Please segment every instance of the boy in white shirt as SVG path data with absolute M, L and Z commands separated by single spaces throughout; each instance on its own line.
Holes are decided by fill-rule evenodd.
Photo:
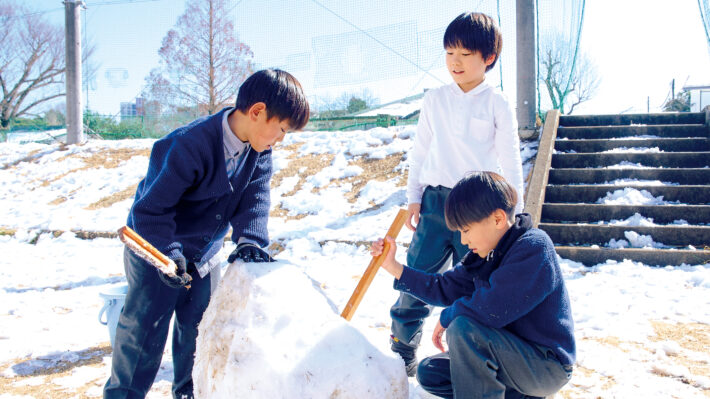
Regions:
M 445 32 L 443 43 L 446 50 L 446 66 L 455 83 L 427 91 L 424 98 L 413 148 L 409 155 L 410 163 L 407 191 L 409 217 L 406 226 L 415 232 L 407 254 L 407 266 L 430 273 L 440 273 L 451 255 L 454 265 L 470 250 L 461 243 L 460 233 L 448 230 L 444 215 L 444 203 L 452 187 L 470 171 L 500 171 L 503 176 L 517 191 L 519 200 L 515 207 L 515 214 L 523 211 L 523 177 L 515 112 L 503 94 L 485 81 L 485 73 L 494 67 L 502 49 L 502 35 L 493 18 L 481 13 L 463 13 L 451 22 Z M 430 314 L 431 308 L 421 301 L 403 292 L 391 309 L 392 325 L 391 348 L 404 359 L 408 375 L 414 376 L 416 372 L 416 350 L 419 344 L 424 319 Z

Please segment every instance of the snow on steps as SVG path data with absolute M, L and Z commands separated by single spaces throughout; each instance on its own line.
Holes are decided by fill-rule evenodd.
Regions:
M 555 111 L 548 113 L 531 182 L 526 197 L 526 210 L 532 214 L 536 224 L 551 235 L 560 256 L 589 265 L 615 260 L 629 259 L 655 265 L 701 264 L 710 261 L 710 228 L 701 216 L 707 215 L 710 202 L 710 109 L 704 113 L 676 113 L 621 115 L 563 116 Z M 632 220 L 610 220 L 621 215 Z M 642 224 L 634 224 L 635 219 L 643 219 Z

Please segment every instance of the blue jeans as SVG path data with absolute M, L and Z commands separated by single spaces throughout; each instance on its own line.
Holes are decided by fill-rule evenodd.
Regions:
M 104 398 L 144 398 L 152 385 L 159 369 L 168 334 L 170 320 L 175 312 L 172 347 L 174 371 L 173 394 L 175 398 L 192 397 L 192 372 L 196 343 L 197 327 L 209 302 L 211 290 L 213 273 L 219 273 L 218 269 L 201 279 L 193 264 L 188 264 L 188 271 L 192 277 L 191 289 L 175 289 L 166 285 L 160 280 L 157 269 L 135 255 L 132 251 L 124 249 L 124 264 L 128 287 L 125 304 L 118 321 L 113 351 L 111 376 L 104 387 Z
M 460 316 L 452 321 L 446 331 L 446 340 L 450 350 L 425 359 L 418 365 L 417 378 L 423 389 L 437 396 L 445 398 L 464 398 L 468 399 L 485 398 L 510 399 L 544 397 L 555 393 L 568 382 L 572 374 L 572 366 L 563 366 L 557 359 L 552 350 L 529 342 L 506 330 L 488 327 L 468 317 Z
M 425 190 L 422 199 L 419 222 L 407 253 L 407 266 L 430 273 L 440 273 L 451 255 L 453 266 L 470 250 L 461 243 L 460 232 L 449 230 L 445 223 L 444 206 L 446 198 L 451 189 L 439 186 L 435 187 L 428 186 Z M 432 307 L 410 295 L 402 292 L 398 299 L 391 309 L 390 313 L 392 320 L 392 335 L 401 342 L 416 348 L 420 340 L 424 319 L 430 315 Z

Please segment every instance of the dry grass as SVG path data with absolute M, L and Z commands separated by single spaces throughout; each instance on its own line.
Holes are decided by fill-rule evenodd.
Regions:
M 0 226 L 0 236 L 4 236 L 2 235 L 9 236 L 14 236 L 17 230 L 16 229 L 2 226 Z
M 91 204 L 85 207 L 84 209 L 89 210 L 95 210 L 103 208 L 107 208 L 118 202 L 128 199 L 134 196 L 138 184 L 134 184 L 123 190 L 103 198 L 98 201 Z
M 79 191 L 81 187 L 78 187 L 70 192 L 65 196 L 60 196 L 55 199 L 54 200 L 49 202 L 48 205 L 53 205 L 55 206 L 60 204 L 66 201 Z
M 61 174 L 50 179 L 40 181 L 40 186 L 45 187 L 56 181 L 60 180 L 70 174 L 85 170 L 101 168 L 110 169 L 118 167 L 124 162 L 136 156 L 150 156 L 150 149 L 140 149 L 120 148 L 118 149 L 103 149 L 99 152 L 91 153 L 87 156 L 81 156 L 87 153 L 79 153 L 69 154 L 60 158 L 55 162 L 59 162 L 71 158 L 77 158 L 82 160 L 84 165 Z
M 372 159 L 364 157 L 356 157 L 350 160 L 348 164 L 362 168 L 363 172 L 356 176 L 338 179 L 334 179 L 323 187 L 311 188 L 315 194 L 331 186 L 341 186 L 345 184 L 352 184 L 351 190 L 344 195 L 351 204 L 357 201 L 361 191 L 369 181 L 384 181 L 398 177 L 400 181 L 396 183 L 398 187 L 406 185 L 407 173 L 395 170 L 401 164 L 405 153 L 398 153 L 387 156 L 383 159 Z M 296 143 L 284 147 L 278 150 L 290 152 L 288 166 L 274 174 L 271 181 L 271 187 L 275 188 L 280 186 L 285 178 L 298 176 L 299 180 L 291 190 L 282 194 L 283 198 L 293 195 L 302 189 L 308 177 L 316 174 L 325 168 L 331 165 L 335 156 L 331 153 L 299 155 L 298 151 L 303 143 Z M 288 210 L 284 209 L 279 205 L 275 205 L 270 212 L 270 216 L 283 218 L 287 220 L 296 220 L 304 218 L 307 214 L 301 214 L 292 216 L 288 216 Z M 376 208 L 377 204 L 370 204 Z
M 356 201 L 365 185 L 371 181 L 385 181 L 397 177 L 401 178 L 397 184 L 398 187 L 405 186 L 407 179 L 407 171 L 403 173 L 395 170 L 401 163 L 404 156 L 403 153 L 398 153 L 387 156 L 383 159 L 373 159 L 362 157 L 355 158 L 349 163 L 363 169 L 362 173 L 356 176 L 335 180 L 330 184 L 340 185 L 347 183 L 352 183 L 352 190 L 345 195 L 348 201 L 352 203 Z
M 678 343 L 685 350 L 706 354 L 710 345 L 710 326 L 698 323 L 682 323 L 672 324 L 654 320 L 650 321 L 656 335 L 648 337 L 652 342 L 671 341 Z M 599 338 L 582 338 L 582 340 L 590 340 L 614 347 L 625 353 L 633 351 L 644 351 L 653 353 L 654 349 L 638 342 L 623 341 L 613 335 Z M 705 361 L 695 360 L 682 352 L 677 354 L 669 355 L 674 362 L 687 368 L 693 375 L 704 376 L 710 375 L 710 364 Z M 604 376 L 584 367 L 575 366 L 575 372 L 580 372 L 586 376 L 605 381 L 601 388 L 605 390 L 615 383 L 614 378 Z M 676 378 L 683 383 L 693 386 L 698 387 L 697 382 L 685 377 L 679 378 L 666 372 L 661 368 L 652 368 L 651 372 L 662 377 Z M 572 398 L 571 393 L 563 390 L 560 394 L 565 398 Z M 710 397 L 710 390 L 700 388 L 705 396 Z
M 63 151 L 67 149 L 66 145 L 62 143 L 59 146 L 43 151 L 39 149 L 34 150 L 28 153 L 28 155 L 22 158 L 1 166 L 0 169 L 10 169 L 23 162 L 37 162 L 38 159 L 45 155 L 58 150 Z
M 109 343 L 87 349 L 76 353 L 80 359 L 74 362 L 66 361 L 58 361 L 54 367 L 38 369 L 30 374 L 8 378 L 0 376 L 0 393 L 21 396 L 27 396 L 38 398 L 68 399 L 73 398 L 91 398 L 86 392 L 93 386 L 97 386 L 103 383 L 104 376 L 100 381 L 92 381 L 76 388 L 67 388 L 51 382 L 58 378 L 70 376 L 75 368 L 86 366 L 99 368 L 103 366 L 103 358 L 110 355 L 112 351 Z M 20 359 L 1 365 L 0 369 L 4 370 L 33 360 L 40 360 L 42 359 Z M 25 383 L 32 378 L 32 384 Z
M 651 321 L 654 331 L 656 335 L 649 337 L 651 341 L 655 342 L 664 341 L 673 341 L 679 344 L 683 349 L 694 352 L 706 354 L 710 351 L 710 326 L 706 324 L 694 323 L 682 323 L 672 324 L 660 321 Z M 710 363 L 690 358 L 682 353 L 675 355 L 671 355 L 675 361 L 688 369 L 693 375 L 704 376 L 710 376 Z M 710 396 L 710 390 L 704 389 L 705 396 Z M 693 381 L 684 381 L 683 382 L 688 384 L 695 385 Z
M 293 189 L 288 192 L 283 194 L 283 196 L 289 196 L 294 194 L 300 190 L 308 177 L 316 174 L 326 167 L 331 165 L 335 156 L 329 153 L 323 154 L 311 154 L 300 156 L 299 157 L 297 151 L 287 157 L 290 161 L 287 167 L 274 174 L 271 181 L 271 187 L 274 188 L 280 186 L 284 178 L 298 176 L 300 181 L 295 185 Z

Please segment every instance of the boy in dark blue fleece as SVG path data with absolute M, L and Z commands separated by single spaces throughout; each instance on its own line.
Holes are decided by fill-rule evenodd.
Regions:
M 209 302 L 211 292 L 219 279 L 221 261 L 217 255 L 230 225 L 233 231 L 232 240 L 238 245 L 227 261 L 238 259 L 248 262 L 272 261 L 263 249 L 268 243 L 267 221 L 270 204 L 270 180 L 272 172 L 271 147 L 282 140 L 287 130 L 300 130 L 308 120 L 309 106 L 300 84 L 292 75 L 280 70 L 263 70 L 253 74 L 240 87 L 235 106 L 195 121 L 174 131 L 154 143 L 146 176 L 139 184 L 128 219 L 127 225 L 175 262 L 178 268 L 177 276 L 166 275 L 128 250 L 124 250 L 124 264 L 128 286 L 125 304 L 118 323 L 113 350 L 111 376 L 104 388 L 104 398 L 144 398 L 154 380 L 160 365 L 171 318 L 175 314 L 172 348 L 174 372 L 173 398 L 193 398 L 192 374 L 198 325 Z
M 395 289 L 408 293 L 431 305 L 445 307 L 433 335 L 433 343 L 442 353 L 425 359 L 418 365 L 417 378 L 423 388 L 434 395 L 447 398 L 507 398 L 544 397 L 557 391 L 569 381 L 575 359 L 575 343 L 570 303 L 553 244 L 546 233 L 533 227 L 529 214 L 512 215 L 518 197 L 515 191 L 498 173 L 477 171 L 458 182 L 445 200 L 446 226 L 461 233 L 461 240 L 470 250 L 455 268 L 442 274 L 428 274 L 402 265 L 395 260 L 395 241 L 390 237 L 385 238 L 391 249 L 381 266 L 395 277 Z M 376 256 L 382 253 L 385 241 L 381 239 L 372 244 L 371 255 Z M 449 349 L 446 353 L 441 338 L 445 331 Z

